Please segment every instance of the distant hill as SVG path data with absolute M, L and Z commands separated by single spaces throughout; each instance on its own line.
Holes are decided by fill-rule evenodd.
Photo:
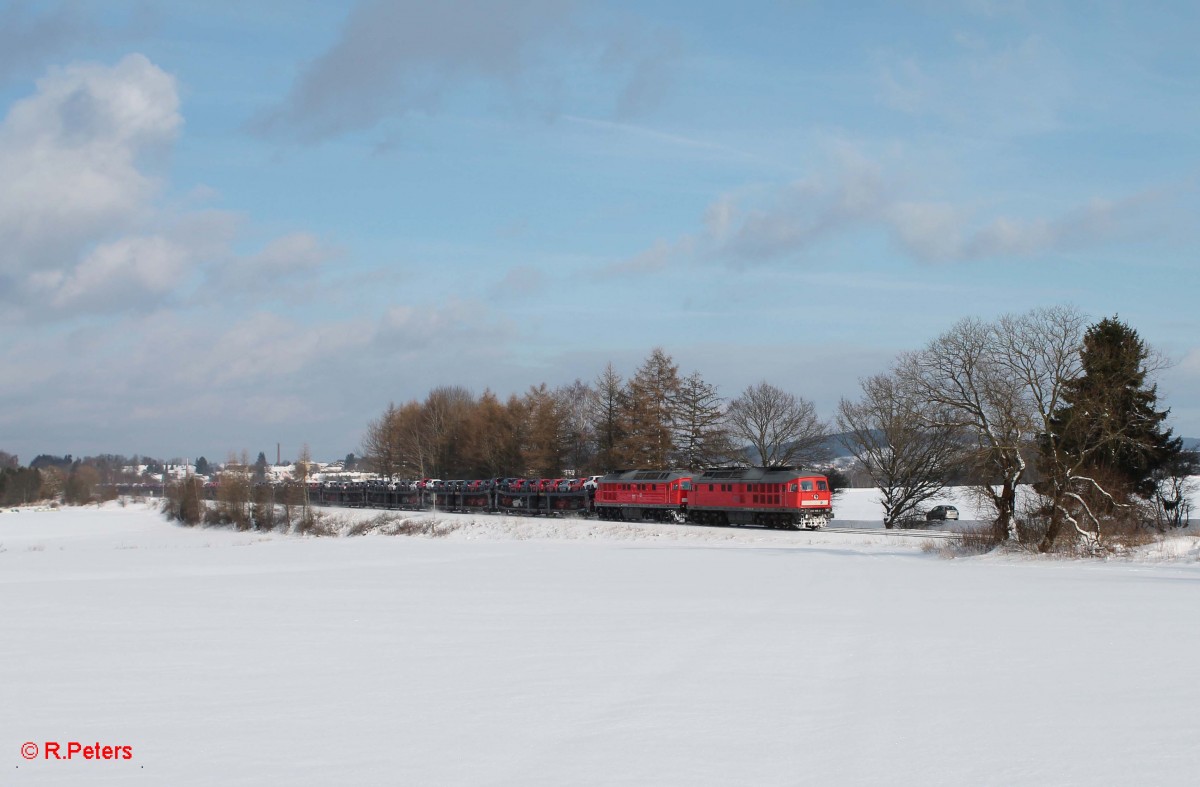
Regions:
M 846 440 L 848 433 L 838 433 L 829 436 L 825 441 L 823 446 L 831 460 L 836 460 L 840 458 L 852 458 L 852 452 L 848 446 Z
M 1188 437 L 1182 437 L 1182 442 L 1184 450 L 1191 451 L 1195 451 L 1200 450 L 1200 438 Z

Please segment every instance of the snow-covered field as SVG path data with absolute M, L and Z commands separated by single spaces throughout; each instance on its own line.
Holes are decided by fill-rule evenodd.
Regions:
M 1100 562 L 1001 557 L 945 559 L 921 550 L 921 541 L 888 536 L 469 518 L 445 537 L 298 538 L 177 527 L 141 506 L 0 513 L 0 639 L 2 784 L 349 785 L 1193 784 L 1200 772 L 1200 688 L 1195 665 L 1200 646 L 1200 547 L 1187 535 L 1129 560 Z M 46 742 L 132 746 L 130 760 L 44 760 Z M 843 525 L 858 503 L 846 501 L 838 510 Z M 39 745 L 35 760 L 21 757 L 25 742 Z

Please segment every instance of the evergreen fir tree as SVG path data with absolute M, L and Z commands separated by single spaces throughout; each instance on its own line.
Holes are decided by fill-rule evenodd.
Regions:
M 1165 465 L 1175 460 L 1182 449 L 1182 443 L 1164 423 L 1170 410 L 1157 410 L 1157 387 L 1147 384 L 1149 349 L 1135 330 L 1113 317 L 1091 326 L 1086 332 L 1080 357 L 1082 373 L 1065 387 L 1065 405 L 1059 408 L 1052 419 L 1053 438 L 1064 455 L 1079 457 L 1088 470 L 1123 486 L 1126 492 L 1149 498 L 1154 492 L 1154 476 Z

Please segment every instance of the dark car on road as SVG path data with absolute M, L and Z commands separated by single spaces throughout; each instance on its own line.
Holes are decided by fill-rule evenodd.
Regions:
M 938 505 L 928 511 L 926 515 L 926 521 L 932 521 L 959 520 L 959 513 L 956 507 L 951 505 Z

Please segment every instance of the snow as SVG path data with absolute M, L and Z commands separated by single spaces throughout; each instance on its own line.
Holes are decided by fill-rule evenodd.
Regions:
M 1127 561 L 1064 561 L 1009 556 L 945 559 L 921 549 L 921 540 L 890 536 L 441 516 L 458 527 L 444 537 L 307 538 L 178 527 L 143 506 L 0 513 L 0 668 L 5 676 L 0 730 L 6 784 L 330 785 L 797 784 L 1192 784 L 1200 764 L 1200 685 L 1192 676 L 1200 639 L 1193 617 L 1200 601 L 1200 550 L 1188 535 Z M 22 742 L 70 741 L 133 746 L 132 761 L 24 761 Z

